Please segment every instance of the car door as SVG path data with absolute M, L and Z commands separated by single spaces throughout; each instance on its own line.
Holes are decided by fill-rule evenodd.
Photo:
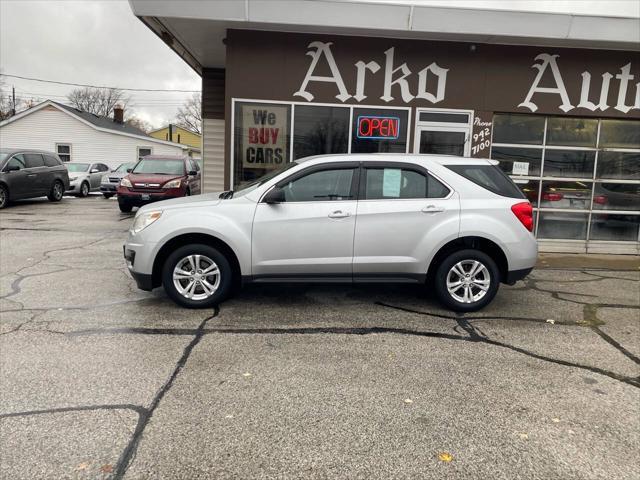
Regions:
M 460 210 L 458 194 L 419 165 L 394 162 L 364 162 L 361 180 L 354 241 L 354 281 L 370 280 L 374 277 L 410 280 L 423 280 L 426 273 L 426 259 L 443 238 L 456 238 L 459 230 L 459 214 Z
M 31 185 L 31 195 L 35 196 L 39 196 L 48 194 L 50 189 L 49 174 L 48 168 L 45 165 L 43 157 L 40 153 L 24 153 L 23 156 L 26 166 L 27 176 Z
M 29 172 L 26 167 L 24 158 L 22 154 L 14 154 L 7 162 L 4 167 L 5 177 L 9 190 L 11 199 L 27 198 L 34 194 L 35 185 L 32 179 L 34 177 L 29 177 Z
M 264 196 L 256 207 L 252 233 L 252 272 L 254 278 L 267 277 L 280 277 L 313 279 L 334 277 L 352 281 L 353 241 L 357 203 L 356 196 L 359 172 L 357 162 L 342 162 L 310 167 L 294 174 L 278 183 L 275 187 L 281 190 L 282 198 L 280 203 L 265 203 Z

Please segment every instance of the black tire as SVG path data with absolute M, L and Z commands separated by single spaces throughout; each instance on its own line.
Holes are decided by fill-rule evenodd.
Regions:
M 469 312 L 481 309 L 490 303 L 498 292 L 500 281 L 500 273 L 494 260 L 486 254 L 477 250 L 467 249 L 454 252 L 444 259 L 437 268 L 434 280 L 436 294 L 440 302 L 449 309 L 459 312 Z M 481 268 L 477 278 L 478 282 L 489 282 L 488 288 L 483 296 L 476 301 L 464 302 L 459 297 L 464 297 L 466 288 L 465 283 L 473 278 L 465 276 L 458 290 L 450 293 L 447 287 L 447 278 L 455 265 L 461 262 L 465 275 L 469 272 L 472 264 L 467 267 L 473 260 L 485 266 L 489 278 L 487 279 Z M 480 295 L 481 289 L 478 285 L 471 283 L 467 286 L 472 296 Z M 454 271 L 451 278 L 460 278 Z M 458 300 L 454 295 L 459 296 Z
M 88 196 L 90 191 L 90 187 L 88 183 L 86 182 L 82 182 L 82 184 L 81 184 L 78 196 L 81 197 L 86 197 Z
M 103 193 L 104 198 L 109 199 L 113 197 L 115 195 L 111 193 Z
M 2 209 L 9 205 L 9 192 L 6 186 L 1 184 L 0 185 L 0 209 Z
M 133 206 L 130 204 L 124 201 L 121 201 L 120 198 L 118 202 L 120 211 L 124 213 L 130 213 L 132 210 Z
M 53 184 L 49 193 L 47 196 L 48 199 L 53 202 L 58 202 L 62 200 L 64 193 L 64 184 L 60 180 L 56 180 Z
M 215 306 L 229 297 L 234 283 L 233 272 L 229 262 L 225 256 L 214 248 L 203 244 L 190 244 L 177 249 L 168 257 L 163 266 L 162 273 L 162 283 L 166 292 L 171 299 L 179 305 L 188 308 L 207 308 Z M 197 300 L 187 298 L 180 293 L 174 284 L 173 275 L 174 269 L 190 255 L 200 255 L 212 260 L 217 265 L 219 273 L 219 284 L 213 294 L 205 298 Z M 209 276 L 204 278 L 215 282 L 215 276 Z M 203 293 L 202 287 L 196 287 L 196 292 Z M 185 280 L 185 284 L 189 284 L 189 280 Z

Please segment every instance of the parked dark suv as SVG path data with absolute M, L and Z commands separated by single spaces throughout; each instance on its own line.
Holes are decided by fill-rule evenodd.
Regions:
M 0 149 L 0 208 L 6 207 L 10 201 L 14 200 L 46 196 L 52 201 L 60 201 L 69 185 L 68 171 L 57 155 L 51 152 L 35 150 L 19 149 Z
M 122 212 L 130 212 L 134 206 L 138 207 L 156 201 L 199 194 L 201 190 L 201 176 L 200 169 L 196 161 L 188 157 L 161 155 L 153 156 L 149 155 L 141 159 L 120 182 L 117 191 L 119 207 Z

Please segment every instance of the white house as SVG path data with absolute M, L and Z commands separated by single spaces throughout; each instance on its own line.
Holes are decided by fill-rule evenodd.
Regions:
M 178 144 L 153 138 L 141 130 L 123 122 L 123 109 L 115 109 L 114 118 L 97 116 L 51 100 L 47 100 L 0 123 L 0 148 L 31 148 L 56 152 L 63 161 L 80 162 L 101 162 L 113 168 L 124 162 L 132 162 L 145 155 L 152 154 L 162 154 L 177 155 L 186 154 L 189 148 L 187 145 Z

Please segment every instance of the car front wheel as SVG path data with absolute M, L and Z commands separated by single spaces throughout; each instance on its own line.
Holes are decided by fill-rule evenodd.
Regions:
M 90 189 L 89 184 L 85 182 L 83 182 L 80 187 L 80 191 L 79 196 L 82 197 L 86 197 L 89 195 Z
M 0 185 L 0 209 L 4 208 L 8 205 L 9 201 L 9 194 L 8 190 L 4 185 Z
M 480 251 L 468 249 L 455 252 L 448 256 L 438 267 L 435 277 L 435 290 L 438 298 L 444 305 L 452 310 L 460 312 L 467 312 L 479 310 L 491 302 L 498 291 L 500 280 L 500 274 L 496 264 L 491 257 Z
M 229 296 L 233 283 L 233 273 L 229 262 L 225 256 L 214 248 L 203 244 L 193 244 L 181 247 L 174 251 L 167 259 L 164 265 L 162 273 L 163 286 L 170 298 L 180 305 L 189 308 L 205 308 L 214 306 L 225 300 Z

